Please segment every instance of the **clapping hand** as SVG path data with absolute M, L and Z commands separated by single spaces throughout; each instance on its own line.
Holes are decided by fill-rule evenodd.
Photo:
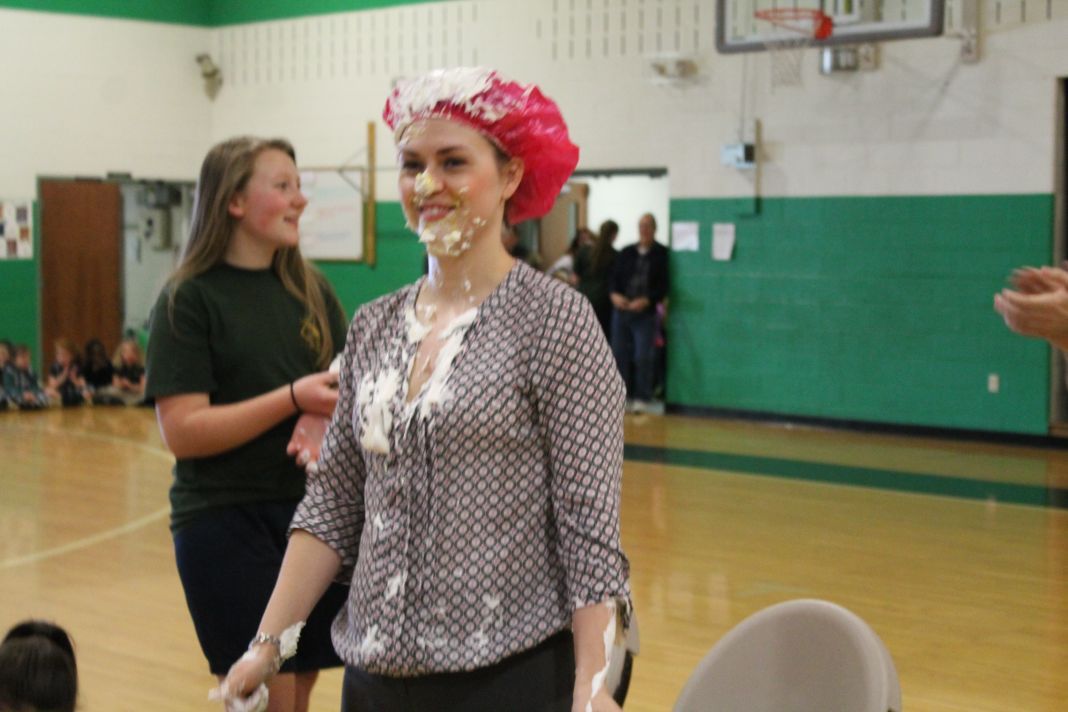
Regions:
M 994 297 L 994 308 L 1002 317 L 1009 328 L 1020 334 L 1045 339 L 1057 348 L 1068 351 L 1068 272 L 1061 268 L 1044 267 L 1040 268 L 1022 268 L 1014 271 L 1011 280 L 1014 289 L 1004 289 Z

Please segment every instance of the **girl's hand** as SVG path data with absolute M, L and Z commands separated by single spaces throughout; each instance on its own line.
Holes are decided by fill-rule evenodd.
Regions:
M 330 419 L 324 416 L 305 413 L 298 420 L 286 450 L 288 456 L 296 457 L 296 464 L 306 469 L 311 468 L 318 461 L 322 442 Z
M 337 387 L 338 375 L 329 371 L 323 371 L 303 377 L 293 383 L 293 395 L 302 414 L 313 414 L 331 418 L 338 398 Z

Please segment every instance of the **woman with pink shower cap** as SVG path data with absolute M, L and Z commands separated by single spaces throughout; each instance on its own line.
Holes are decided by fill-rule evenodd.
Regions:
M 401 202 L 409 225 L 427 248 L 429 271 L 420 281 L 366 305 L 353 318 L 341 364 L 339 402 L 294 522 L 279 581 L 249 651 L 232 669 L 220 693 L 237 710 L 295 647 L 301 622 L 332 579 L 351 583 L 349 596 L 333 625 L 333 644 L 346 664 L 342 709 L 457 711 L 619 710 L 604 683 L 610 649 L 630 620 L 629 565 L 621 549 L 619 520 L 624 388 L 591 306 L 580 293 L 512 258 L 500 243 L 501 226 L 546 214 L 579 160 L 557 106 L 539 91 L 478 67 L 440 70 L 399 84 L 386 102 L 384 118 L 396 137 Z

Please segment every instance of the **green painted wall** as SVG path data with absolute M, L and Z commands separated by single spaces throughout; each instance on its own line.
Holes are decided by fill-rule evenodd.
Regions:
M 673 279 L 668 356 L 668 399 L 675 404 L 887 423 L 1046 434 L 1048 414 L 1048 346 L 1010 333 L 992 309 L 992 298 L 1014 266 L 1050 263 L 1054 196 L 1034 195 L 863 197 L 765 199 L 754 216 L 752 200 L 672 200 L 671 220 L 700 222 L 701 252 L 672 252 Z M 710 260 L 711 225 L 716 222 L 735 223 L 738 240 L 732 262 Z M 989 373 L 1000 375 L 999 394 L 986 391 Z
M 334 287 L 347 313 L 351 317 L 359 306 L 416 280 L 423 272 L 424 248 L 415 235 L 405 227 L 403 214 L 399 203 L 395 202 L 377 203 L 376 219 L 377 227 L 377 255 L 376 266 L 370 267 L 365 263 L 319 262 L 318 266 Z
M 0 337 L 17 344 L 26 344 L 32 349 L 34 367 L 40 372 L 39 318 L 38 265 L 40 250 L 39 228 L 40 222 L 39 204 L 35 201 L 33 205 L 33 258 L 28 260 L 0 260 Z
M 61 13 L 204 26 L 210 25 L 214 0 L 30 0 L 0 0 L 0 7 L 45 12 Z
M 38 263 L 36 258 L 31 260 L 0 260 L 0 330 L 0 338 L 5 338 L 16 344 L 25 343 L 33 350 L 35 363 L 40 364 L 38 320 Z
M 211 7 L 211 26 L 220 26 L 316 15 L 364 10 L 405 5 L 426 4 L 430 2 L 440 2 L 444 0 L 303 0 L 299 3 L 292 0 L 261 0 L 257 2 L 246 0 L 208 0 Z
M 0 0 L 0 7 L 46 12 L 52 12 L 202 26 L 219 26 L 360 10 L 443 1 L 439 0 L 303 0 L 299 2 L 291 0 L 131 0 Z

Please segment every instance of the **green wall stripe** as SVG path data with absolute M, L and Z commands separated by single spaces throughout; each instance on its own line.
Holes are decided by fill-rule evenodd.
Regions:
M 1052 194 L 1010 195 L 762 198 L 755 213 L 752 199 L 679 199 L 671 201 L 671 219 L 700 224 L 700 252 L 671 252 L 672 289 L 668 339 L 668 401 L 682 405 L 923 426 L 1045 434 L 1048 427 L 1048 346 L 1010 333 L 992 309 L 992 298 L 1016 265 L 1050 263 L 1054 205 Z M 738 240 L 732 261 L 715 263 L 710 257 L 712 223 L 734 223 Z M 997 372 L 1002 386 L 998 394 L 987 393 L 987 375 Z
M 694 220 L 700 224 L 700 252 L 671 254 L 673 281 L 668 337 L 668 401 L 678 405 L 883 423 L 1043 435 L 1047 432 L 1049 362 L 1046 344 L 1009 333 L 992 309 L 992 298 L 1014 266 L 1050 262 L 1053 196 L 1037 195 L 763 199 L 760 214 L 752 214 L 752 200 L 692 199 L 671 201 L 672 220 Z M 350 315 L 364 303 L 415 280 L 423 271 L 423 249 L 405 227 L 398 202 L 378 203 L 378 265 L 330 262 L 320 265 Z M 0 313 L 5 314 L 4 336 L 39 346 L 37 259 L 30 261 L 0 260 Z M 711 225 L 715 222 L 735 222 L 739 239 L 733 262 L 714 262 L 709 258 Z M 1001 393 L 986 393 L 987 373 L 1000 375 Z
M 34 362 L 40 363 L 39 349 L 37 281 L 37 257 L 31 260 L 0 260 L 0 311 L 3 315 L 2 329 L 0 337 L 16 344 L 25 343 L 34 351 Z
M 41 374 L 41 364 L 45 363 L 40 352 L 38 274 L 40 247 L 40 204 L 33 201 L 33 234 L 34 250 L 32 259 L 0 259 L 0 314 L 4 315 L 0 323 L 0 338 L 8 340 L 15 344 L 26 344 L 31 348 L 36 371 Z
M 248 2 L 248 0 L 211 0 L 211 26 L 221 26 L 309 16 L 383 8 L 396 6 L 438 3 L 446 0 L 304 0 L 298 4 L 288 0 L 262 0 L 258 2 Z
M 0 8 L 20 9 L 33 11 L 70 14 L 202 26 L 210 25 L 214 0 L 169 0 L 163 1 L 151 0 L 147 2 L 143 0 L 0 0 Z
M 828 484 L 860 486 L 876 489 L 1007 503 L 1068 509 L 1068 489 L 1053 487 L 1017 484 L 948 476 L 905 472 L 725 453 L 633 445 L 625 445 L 624 458 L 629 461 L 716 470 Z
M 304 0 L 298 3 L 291 0 L 262 0 L 258 3 L 247 0 L 153 0 L 146 2 L 142 0 L 0 0 L 0 8 L 4 8 L 157 22 L 212 27 L 399 6 L 442 2 L 447 0 Z

